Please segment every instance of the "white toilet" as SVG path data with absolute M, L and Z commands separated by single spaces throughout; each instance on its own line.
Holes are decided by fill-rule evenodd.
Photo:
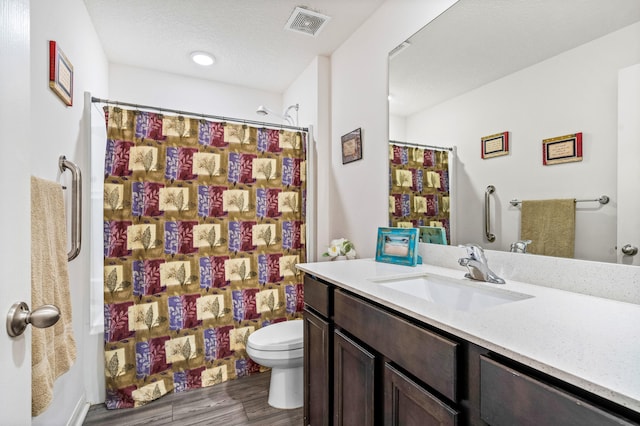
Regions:
M 290 320 L 269 325 L 258 330 L 249 335 L 246 348 L 247 353 L 252 360 L 263 366 L 272 368 L 271 374 L 268 404 L 276 408 L 287 409 L 298 408 L 303 405 L 303 320 Z

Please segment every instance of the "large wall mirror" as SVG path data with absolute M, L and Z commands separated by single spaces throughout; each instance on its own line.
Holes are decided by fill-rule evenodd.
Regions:
M 460 0 L 454 5 L 393 51 L 389 59 L 389 139 L 411 144 L 455 147 L 450 196 L 452 244 L 477 243 L 488 249 L 507 250 L 521 237 L 522 204 L 514 205 L 510 201 L 564 199 L 595 200 L 575 203 L 575 258 L 590 260 L 633 264 L 640 256 L 620 256 L 620 231 L 623 227 L 621 209 L 629 210 L 627 199 L 633 199 L 640 208 L 640 179 L 636 180 L 635 190 L 625 192 L 618 176 L 639 169 L 640 158 L 626 157 L 619 148 L 619 130 L 626 127 L 624 120 L 640 121 L 620 112 L 626 107 L 625 71 L 640 66 L 640 1 L 636 0 L 485 0 Z M 582 153 L 572 161 L 556 164 L 543 164 L 543 140 L 581 133 Z M 481 156 L 482 137 L 508 132 L 509 144 L 506 154 L 489 158 Z M 496 187 L 489 199 L 491 231 L 496 239 L 490 242 L 485 235 L 485 197 L 488 186 Z M 607 205 L 594 201 L 602 196 L 610 197 Z M 637 246 L 640 241 L 625 241 Z M 640 217 L 639 207 L 634 217 Z

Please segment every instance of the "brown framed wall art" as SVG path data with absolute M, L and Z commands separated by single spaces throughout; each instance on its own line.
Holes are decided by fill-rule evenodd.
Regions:
M 358 160 L 362 158 L 362 136 L 361 127 L 346 134 L 341 137 L 342 157 L 342 163 L 345 164 Z

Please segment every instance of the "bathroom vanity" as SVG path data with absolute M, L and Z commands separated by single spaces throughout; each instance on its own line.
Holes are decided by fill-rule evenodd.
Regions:
M 407 267 L 364 260 L 300 264 L 298 268 L 305 272 L 305 425 L 486 425 L 600 425 L 640 424 L 640 305 L 627 303 L 509 280 L 503 286 L 464 279 L 464 270 L 428 265 Z

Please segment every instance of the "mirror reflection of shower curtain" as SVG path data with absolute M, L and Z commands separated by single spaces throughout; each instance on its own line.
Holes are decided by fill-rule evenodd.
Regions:
M 107 121 L 104 192 L 104 285 L 106 408 L 139 407 L 167 393 L 210 386 L 265 370 L 246 355 L 245 343 L 252 332 L 271 323 L 301 318 L 304 303 L 302 277 L 295 264 L 305 261 L 306 175 L 306 132 L 259 128 L 240 123 L 222 122 L 111 107 L 105 110 Z
M 453 165 L 455 161 L 455 150 L 451 148 L 426 146 L 390 141 L 389 146 L 389 226 L 396 227 L 418 227 L 425 226 L 440 227 L 445 228 L 447 243 L 451 244 L 452 232 L 451 226 Z

